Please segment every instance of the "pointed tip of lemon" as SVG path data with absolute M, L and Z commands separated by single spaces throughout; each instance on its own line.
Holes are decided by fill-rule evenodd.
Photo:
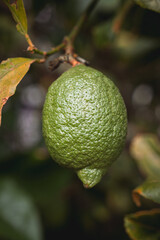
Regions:
M 94 187 L 97 183 L 99 183 L 101 179 L 105 172 L 103 169 L 100 169 L 87 167 L 82 169 L 81 169 L 77 171 L 77 174 L 79 178 L 82 182 L 84 187 L 86 188 L 90 188 Z

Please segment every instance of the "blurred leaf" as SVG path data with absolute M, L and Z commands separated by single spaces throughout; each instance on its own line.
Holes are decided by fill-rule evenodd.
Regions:
M 145 8 L 158 12 L 160 12 L 160 0 L 133 0 L 142 7 Z
M 37 153 L 37 149 L 32 152 L 25 153 L 21 154 L 17 154 L 10 157 L 7 161 L 3 161 L 0 165 L 0 175 L 3 174 L 11 176 L 30 194 L 40 209 L 43 216 L 43 220 L 47 222 L 47 224 L 54 226 L 59 226 L 64 224 L 68 215 L 68 197 L 66 193 L 65 193 L 68 188 L 72 178 L 73 172 L 66 169 L 60 167 L 50 159 L 48 159 L 48 154 L 42 153 Z
M 9 59 L 1 62 L 0 67 L 0 126 L 1 124 L 1 113 L 3 105 L 5 104 L 9 97 L 13 95 L 15 92 L 17 86 L 24 76 L 28 71 L 31 64 L 35 61 L 34 59 L 24 58 L 11 58 Z
M 96 10 L 105 12 L 114 11 L 118 8 L 120 4 L 120 0 L 100 0 L 96 7 Z M 90 2 L 90 0 L 77 0 L 76 3 L 76 10 L 77 10 L 79 14 L 81 14 Z M 67 1 L 67 5 L 68 3 L 70 1 Z M 74 4 L 71 1 L 72 5 Z M 75 2 L 74 0 L 73 2 Z
M 140 200 L 140 196 L 141 196 L 148 199 L 160 204 L 160 181 L 147 181 L 145 182 L 140 186 L 136 188 L 133 192 L 133 199 L 137 206 L 140 206 L 141 204 Z
M 17 25 L 16 24 L 17 29 L 20 33 L 24 35 L 27 34 L 27 19 L 25 10 L 23 2 L 23 0 L 17 0 L 13 3 L 10 3 L 10 0 L 3 0 L 10 10 L 15 21 L 16 21 Z
M 160 238 L 160 209 L 154 209 L 147 211 L 143 211 L 132 214 L 126 216 L 124 222 L 126 230 L 131 239 L 136 240 L 159 240 Z
M 142 37 L 136 35 L 131 32 L 130 32 L 123 30 L 118 34 L 116 39 L 115 39 L 113 47 L 114 51 L 115 51 L 123 57 L 128 58 L 138 58 L 143 55 L 159 46 L 159 41 L 158 41 L 154 39 Z
M 160 179 L 160 143 L 158 139 L 155 135 L 151 134 L 145 134 L 141 135 L 137 135 L 133 140 L 131 144 L 130 151 L 131 154 L 135 159 L 138 165 L 139 169 L 149 177 L 153 179 Z
M 39 218 L 35 208 L 31 200 L 16 184 L 13 180 L 9 179 L 1 179 L 0 182 L 0 234 L 2 238 L 13 240 L 40 240 L 42 239 Z
M 105 11 L 112 11 L 117 9 L 120 5 L 120 0 L 106 0 L 108 1 L 104 0 L 101 0 L 98 5 L 98 7 L 97 5 L 98 10 Z
M 159 42 L 155 39 L 151 38 L 141 37 L 131 32 L 125 30 L 121 30 L 120 33 L 116 32 L 115 25 L 113 21 L 107 21 L 107 22 L 99 24 L 98 26 L 94 27 L 93 32 L 93 38 L 97 48 L 102 49 L 103 49 L 109 46 L 109 47 L 113 48 L 113 51 L 122 57 L 126 59 L 132 59 L 139 58 L 145 54 L 159 47 L 160 46 Z
M 36 171 L 36 176 L 34 171 L 32 176 L 30 173 L 30 179 L 28 179 L 28 175 L 21 178 L 20 181 L 24 183 L 23 184 L 24 186 L 27 190 L 33 197 L 40 207 L 43 213 L 44 220 L 55 226 L 60 226 L 64 224 L 66 220 L 68 212 L 68 202 L 67 197 L 65 194 L 65 192 L 68 187 L 71 180 L 72 174 L 73 173 L 65 169 L 57 167 L 51 162 L 46 162 L 46 166 L 44 162 L 41 167 L 39 166 Z
M 19 50 L 23 45 L 24 41 L 23 36 L 18 33 L 18 31 L 15 31 L 14 26 L 14 25 L 13 21 L 10 21 L 10 17 L 9 19 L 6 13 L 6 15 L 2 15 L 0 14 L 0 51 L 0 58 L 1 60 L 6 58 L 6 55 L 10 56 L 13 55 L 18 54 L 16 53 L 20 51 Z
M 108 46 L 108 44 L 111 44 L 114 40 L 116 36 L 115 33 L 112 28 L 113 23 L 112 21 L 108 21 L 103 23 L 102 23 L 97 26 L 93 29 L 93 39 L 95 43 L 98 48 L 104 48 Z

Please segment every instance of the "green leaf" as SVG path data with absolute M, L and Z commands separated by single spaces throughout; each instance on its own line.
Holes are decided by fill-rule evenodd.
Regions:
M 142 134 L 144 135 L 139 135 L 134 138 L 131 144 L 130 151 L 131 155 L 133 156 L 136 161 L 139 168 L 145 175 L 152 179 L 160 179 L 160 143 L 158 139 L 155 135 L 151 134 Z
M 142 7 L 145 8 L 155 11 L 160 13 L 160 0 L 133 0 Z
M 95 43 L 97 47 L 102 49 L 107 47 L 108 45 L 112 44 L 116 37 L 116 35 L 114 31 L 113 30 L 113 21 L 106 21 L 108 22 L 104 22 L 93 28 L 93 38 Z
M 17 29 L 20 33 L 24 35 L 27 34 L 27 30 L 28 26 L 27 25 L 27 19 L 25 9 L 24 7 L 23 0 L 16 0 L 14 3 L 10 3 L 10 0 L 3 0 L 10 10 L 15 21 L 16 21 L 17 25 L 16 24 Z
M 112 11 L 113 11 L 117 9 L 118 8 L 120 4 L 120 0 L 106 0 L 108 1 L 104 0 L 101 0 L 98 5 L 98 7 L 97 5 L 98 10 L 105 11 L 109 11 L 107 12 Z
M 125 217 L 124 222 L 126 230 L 131 239 L 136 240 L 159 240 L 160 238 L 160 209 L 151 209 L 153 210 L 145 211 L 141 211 L 134 214 L 131 214 Z
M 121 31 L 117 36 L 114 42 L 113 41 L 114 45 L 113 48 L 115 52 L 125 59 L 134 59 L 139 58 L 143 56 L 147 53 L 159 47 L 159 41 L 158 41 L 155 39 L 139 36 L 131 32 L 125 30 L 121 30 Z
M 0 182 L 0 236 L 3 238 L 11 240 L 40 240 L 42 239 L 41 232 L 41 228 L 38 215 L 36 210 L 31 200 L 17 185 L 13 180 L 9 179 L 1 179 Z
M 137 206 L 140 206 L 141 205 L 140 200 L 140 196 L 141 196 L 148 199 L 160 204 L 160 181 L 147 181 L 145 182 L 140 186 L 136 188 L 133 192 L 133 199 Z
M 30 66 L 34 61 L 35 63 L 35 59 L 23 58 L 11 58 L 9 59 L 1 62 L 0 67 L 0 126 L 1 124 L 1 113 L 3 105 L 5 104 L 9 97 L 13 95 L 15 92 L 16 88 L 18 84 L 24 76 L 28 71 Z

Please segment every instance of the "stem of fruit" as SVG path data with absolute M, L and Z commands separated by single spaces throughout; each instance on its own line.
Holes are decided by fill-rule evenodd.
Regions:
M 87 8 L 81 16 L 71 31 L 69 35 L 64 38 L 63 42 L 58 45 L 47 52 L 39 50 L 35 46 L 32 42 L 28 34 L 25 35 L 25 37 L 29 45 L 28 49 L 27 50 L 32 53 L 36 53 L 43 56 L 45 62 L 45 59 L 51 55 L 64 49 L 65 49 L 66 54 L 70 54 L 73 53 L 73 44 L 75 40 L 75 39 L 79 33 L 81 29 L 85 23 L 87 19 L 95 7 L 99 0 L 92 0 L 88 7 Z

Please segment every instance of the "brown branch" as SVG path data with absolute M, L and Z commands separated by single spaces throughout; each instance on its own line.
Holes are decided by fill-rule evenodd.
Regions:
M 74 27 L 73 28 L 71 32 L 68 37 L 70 40 L 72 44 L 79 33 L 81 29 L 85 23 L 87 19 L 88 18 L 95 7 L 99 0 L 92 0 L 91 3 L 90 3 L 85 11 L 81 16 Z
M 35 47 L 35 46 L 32 42 L 28 34 L 25 35 L 25 37 L 29 45 L 28 49 L 26 50 L 32 53 L 36 53 L 43 56 L 45 60 L 48 56 L 49 56 L 64 49 L 65 49 L 65 53 L 68 54 L 72 55 L 73 53 L 73 44 L 75 40 L 75 39 L 79 33 L 81 29 L 85 23 L 87 19 L 95 7 L 99 0 L 92 0 L 90 4 L 89 4 L 87 8 L 81 16 L 71 31 L 69 35 L 64 38 L 63 42 L 58 45 L 57 46 L 53 48 L 49 51 L 48 52 L 42 51 Z
M 115 33 L 118 33 L 119 32 L 126 17 L 126 16 L 131 8 L 134 4 L 135 3 L 131 0 L 127 0 L 122 7 L 116 16 L 113 22 L 112 28 Z

